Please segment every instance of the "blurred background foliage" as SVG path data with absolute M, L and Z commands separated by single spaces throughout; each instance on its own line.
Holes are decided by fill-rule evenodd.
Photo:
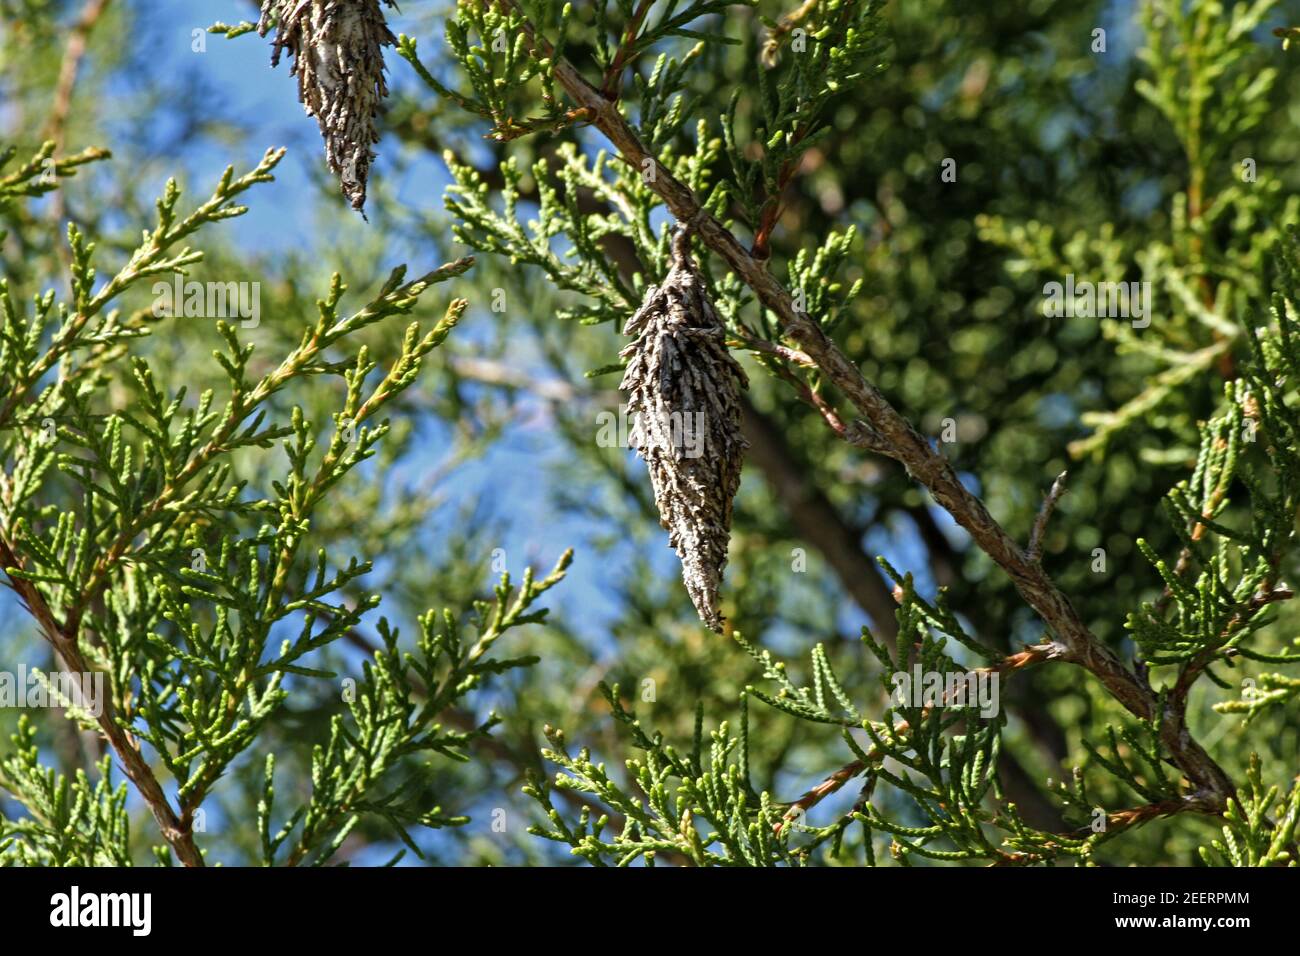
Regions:
M 1293 215 L 1300 174 L 1300 72 L 1269 31 L 1300 20 L 1300 3 L 1265 4 L 1225 76 L 1207 76 L 1206 36 L 1184 37 L 1142 3 L 1041 0 L 984 4 L 917 0 L 885 6 L 890 67 L 862 89 L 832 101 L 831 133 L 805 155 L 772 238 L 773 272 L 834 230 L 857 227 L 845 279 L 864 285 L 834 334 L 843 349 L 921 431 L 936 436 L 952 418 L 957 438 L 943 449 L 1005 527 L 1022 541 L 1054 476 L 1070 468 L 1070 485 L 1044 541 L 1045 565 L 1097 636 L 1131 656 L 1125 616 L 1159 593 L 1162 582 L 1133 544 L 1141 536 L 1165 556 L 1179 548 L 1158 499 L 1191 468 L 1198 422 L 1211 416 L 1244 348 L 1215 323 L 1263 300 L 1266 249 Z M 598 413 L 616 406 L 615 379 L 583 374 L 615 360 L 619 329 L 557 321 L 556 312 L 574 304 L 533 270 L 486 257 L 447 288 L 471 301 L 469 314 L 393 417 L 397 427 L 369 478 L 353 477 L 315 539 L 377 560 L 364 586 L 385 595 L 382 611 L 412 633 L 415 613 L 485 595 L 501 571 L 551 565 L 567 545 L 577 556 L 547 625 L 511 634 L 508 653 L 540 655 L 538 665 L 502 676 L 447 722 L 468 725 L 494 708 L 506 721 L 464 764 L 440 764 L 433 786 L 446 812 L 471 816 L 469 825 L 417 836 L 432 863 L 566 863 L 569 854 L 524 832 L 539 814 L 520 786 L 555 769 L 541 761 L 542 725 L 555 724 L 616 771 L 628 750 L 598 684 L 615 682 L 646 725 L 688 745 L 699 704 L 711 724 L 736 717 L 738 693 L 762 674 L 742 647 L 699 626 L 657 518 L 644 470 L 625 449 L 597 446 Z M 261 327 L 247 334 L 267 358 L 289 349 L 336 268 L 360 299 L 402 261 L 419 270 L 463 254 L 442 204 L 445 149 L 495 183 L 507 155 L 525 171 L 571 142 L 582 152 L 604 145 L 587 128 L 494 143 L 482 123 L 433 96 L 389 50 L 392 89 L 364 222 L 348 209 L 320 160 L 315 122 L 301 114 L 286 67 L 271 72 L 266 41 L 201 34 L 215 20 L 255 19 L 256 4 L 115 0 L 100 5 L 65 116 L 58 116 L 59 70 L 89 3 L 60 0 L 0 0 L 0 141 L 28 150 L 53 137 L 61 154 L 100 144 L 114 153 L 52 196 L 8 211 L 0 270 L 28 292 L 62 282 L 65 219 L 99 236 L 102 250 L 130 250 L 167 175 L 199 193 L 227 162 L 247 164 L 271 144 L 291 147 L 278 182 L 253 194 L 249 217 L 208 233 L 193 278 L 262 282 Z M 1003 650 L 1040 639 L 1042 626 L 1001 573 L 895 464 L 848 448 L 782 384 L 758 372 L 746 401 L 751 450 L 738 502 L 723 612 L 747 639 L 796 662 L 818 641 L 865 715 L 884 708 L 878 665 L 857 640 L 860 627 L 891 635 L 893 602 L 875 555 L 912 574 L 924 596 L 942 587 L 971 634 Z M 1080 669 L 1034 667 L 1003 686 L 1009 717 L 1000 770 L 1008 795 L 1037 826 L 1061 825 L 1048 781 L 1065 778 L 1120 710 Z M 266 751 L 305 785 L 306 741 L 322 740 L 338 694 L 331 684 L 296 678 L 285 715 L 210 813 L 204 846 L 229 863 L 252 859 L 257 835 L 250 815 Z M 791 800 L 849 759 L 833 730 L 751 707 L 749 761 L 756 785 Z M 1300 722 L 1293 705 L 1259 715 L 1243 737 L 1240 716 L 1210 710 L 1239 690 L 1199 689 L 1190 728 L 1236 780 L 1255 750 L 1280 784 L 1294 774 Z M 1041 286 L 1068 273 L 1114 281 L 1148 279 L 1154 283 L 1161 353 L 1136 343 L 1120 322 L 1044 317 Z M 778 18 L 788 5 L 768 0 L 729 11 L 724 29 L 741 43 L 709 48 L 692 79 L 711 136 L 731 89 L 751 87 L 764 39 L 759 14 Z M 1190 817 L 1151 823 L 1099 851 L 1104 863 L 1190 864 L 1216 824 Z M 143 346 L 179 383 L 216 384 L 212 323 L 180 319 Z M 449 86 L 461 82 L 441 43 L 449 3 L 412 0 L 390 15 L 392 28 L 421 40 L 420 57 Z M 51 661 L 9 593 L 0 595 L 0 666 Z M 356 830 L 342 852 L 357 863 L 381 862 L 394 852 L 390 832 Z M 55 764 L 78 765 L 79 751 L 48 721 L 40 737 Z M 814 809 L 809 823 L 826 823 L 845 811 L 852 787 Z M 330 652 L 341 671 L 356 670 L 367 651 L 362 641 Z M 377 326 L 366 341 L 381 363 L 401 344 Z M 1116 810 L 1132 799 L 1099 779 L 1093 797 Z M 1295 633 L 1296 614 L 1284 607 L 1274 628 L 1280 647 Z M 312 419 L 339 397 L 296 392 Z M 613 240 L 606 249 L 625 276 L 641 265 Z M 1207 348 L 1214 353 L 1182 376 L 1173 357 Z M 940 184 L 941 163 L 956 159 L 957 183 Z M 524 216 L 538 187 L 523 174 Z M 1241 89 L 1269 71 L 1277 73 L 1242 100 Z M 1244 159 L 1254 159 L 1258 181 L 1242 183 Z M 742 127 L 754 105 L 742 94 L 737 111 Z M 1106 52 L 1093 52 L 1096 29 L 1106 30 Z

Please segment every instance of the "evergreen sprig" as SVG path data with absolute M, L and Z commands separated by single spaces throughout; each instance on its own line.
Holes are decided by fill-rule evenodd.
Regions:
M 51 864 L 89 866 L 129 866 L 129 817 L 126 809 L 127 789 L 125 782 L 110 787 L 112 757 L 106 754 L 97 766 L 98 782 L 93 784 L 84 769 L 71 778 L 41 764 L 35 726 L 23 715 L 11 740 L 13 750 L 0 757 L 0 787 L 17 797 L 28 813 L 18 820 L 0 819 L 0 865 L 43 866 Z
M 311 543 L 321 514 L 371 462 L 392 427 L 387 415 L 464 315 L 466 299 L 454 299 L 434 324 L 411 320 L 385 370 L 358 337 L 395 317 L 414 315 L 431 287 L 464 274 L 473 260 L 461 259 L 411 280 L 399 266 L 358 309 L 343 309 L 346 287 L 337 273 L 291 351 L 271 363 L 259 361 L 234 324 L 218 319 L 214 360 L 225 387 L 192 397 L 156 367 L 141 344 L 170 317 L 155 308 L 125 311 L 121 305 L 147 278 L 187 272 L 204 254 L 181 243 L 201 229 L 246 211 L 235 199 L 256 184 L 269 182 L 284 150 L 275 150 L 245 176 L 226 169 L 211 197 L 186 214 L 180 211 L 181 191 L 170 180 L 157 204 L 157 223 L 105 282 L 98 279 L 96 243 L 70 227 L 71 302 L 40 292 L 25 312 L 5 279 L 0 285 L 0 552 L 5 577 L 66 669 L 105 680 L 100 712 L 70 707 L 67 717 L 105 735 L 163 831 L 157 859 L 201 865 L 206 803 L 220 782 L 245 762 L 294 694 L 341 676 L 313 663 L 326 647 L 355 639 L 382 598 L 364 587 L 375 556 L 336 555 Z M 432 756 L 464 760 L 463 746 L 491 731 L 495 717 L 467 732 L 446 730 L 438 719 L 493 675 L 536 662 L 534 657 L 496 658 L 488 654 L 504 633 L 545 619 L 535 601 L 563 577 L 570 554 L 543 581 L 501 582 L 493 601 L 422 617 L 415 655 L 399 648 L 397 629 L 378 621 L 384 645 L 357 680 L 342 678 L 347 713 L 332 720 L 330 742 L 313 753 L 313 795 L 270 836 L 273 791 L 269 766 L 263 796 L 262 850 L 265 863 L 326 863 L 362 818 L 381 819 L 418 854 L 409 826 L 441 827 L 465 822 L 430 805 L 417 783 Z M 94 789 L 83 774 L 71 781 L 41 767 L 26 723 L 0 773 L 0 784 L 30 815 L 5 825 L 1 854 L 6 862 L 123 863 L 133 859 L 122 784 L 110 785 L 113 762 L 106 756 Z M 294 404 L 284 420 L 282 398 L 321 376 L 342 382 L 331 428 L 312 421 Z M 14 195 L 37 195 L 26 187 L 37 162 L 6 181 Z M 238 455 L 256 460 L 262 479 L 235 478 Z M 170 799 L 158 783 L 163 770 L 176 782 Z

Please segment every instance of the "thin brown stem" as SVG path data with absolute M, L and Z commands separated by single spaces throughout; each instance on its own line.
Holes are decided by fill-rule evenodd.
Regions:
M 644 19 L 656 0 L 640 0 L 627 26 L 619 48 L 605 73 L 602 84 L 602 92 L 611 99 L 617 100 L 620 96 L 623 74 L 634 58 L 635 43 Z
M 97 719 L 101 730 L 113 747 L 127 776 L 147 803 L 164 837 L 184 866 L 200 867 L 205 865 L 202 855 L 195 844 L 189 821 L 179 818 L 168 801 L 155 775 L 143 758 L 136 744 L 118 721 L 112 699 L 108 694 Z M 75 633 L 59 623 L 40 591 L 34 584 L 19 577 L 9 576 L 9 582 L 37 623 L 43 636 L 73 672 L 92 673 L 92 669 L 82 654 Z M 21 569 L 22 563 L 4 536 L 0 534 L 0 564 L 6 571 L 10 568 Z
M 1062 472 L 1054 481 L 1032 526 L 1030 539 L 1026 554 L 1029 559 L 1035 562 L 1041 562 L 1042 542 L 1048 524 L 1057 504 L 1066 491 L 1066 479 L 1069 472 Z
M 90 35 L 108 7 L 110 0 L 88 0 L 68 37 L 56 85 L 54 98 L 45 128 L 44 139 L 55 142 L 55 150 L 51 161 L 61 153 L 64 146 L 66 130 L 77 79 L 86 51 Z M 63 219 L 65 212 L 64 193 L 57 189 L 52 197 L 49 216 L 56 227 Z M 60 244 L 58 248 L 66 267 L 68 263 L 66 251 Z

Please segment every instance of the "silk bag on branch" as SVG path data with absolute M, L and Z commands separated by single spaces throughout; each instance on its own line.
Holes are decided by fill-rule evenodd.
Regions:
M 681 561 L 683 581 L 702 622 L 719 633 L 724 621 L 719 612 L 719 590 L 727 556 L 734 498 L 739 485 L 746 442 L 740 431 L 740 387 L 749 385 L 745 373 L 725 345 L 725 329 L 711 301 L 703 278 L 689 255 L 687 229 L 679 227 L 672 240 L 672 267 L 660 285 L 650 287 L 640 309 L 628 320 L 623 333 L 637 338 L 619 354 L 628 361 L 620 388 L 627 392 L 632 425 L 629 443 L 647 463 L 661 524 Z
M 377 0 L 264 0 L 257 28 L 262 37 L 275 25 L 272 66 L 277 65 L 284 49 L 293 56 L 292 74 L 298 78 L 299 97 L 307 114 L 316 118 L 324 142 L 327 163 L 340 181 L 341 190 L 356 211 L 364 208 L 370 164 L 376 155 L 370 147 L 379 140 L 375 122 L 383 99 L 388 93 L 382 49 L 396 43 Z

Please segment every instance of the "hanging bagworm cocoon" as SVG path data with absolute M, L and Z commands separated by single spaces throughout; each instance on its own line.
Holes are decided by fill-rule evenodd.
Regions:
M 361 211 L 365 203 L 368 173 L 375 154 L 370 147 L 380 140 L 374 124 L 382 101 L 387 95 L 382 48 L 395 44 L 377 0 L 264 0 L 257 31 L 264 37 L 274 24 L 276 28 L 271 65 L 276 66 L 284 49 L 293 56 L 292 74 L 298 78 L 299 99 L 308 115 L 315 117 L 324 140 L 327 164 L 340 180 L 341 190 L 355 210 Z M 394 0 L 384 0 L 391 7 Z
M 746 442 L 740 432 L 740 387 L 749 385 L 746 375 L 725 344 L 725 329 L 709 298 L 705 283 L 689 254 L 687 230 L 679 228 L 673 238 L 673 266 L 660 285 L 649 289 L 642 306 L 628 321 L 623 333 L 637 338 L 619 354 L 628 360 L 620 388 L 627 392 L 632 425 L 629 444 L 646 460 L 662 525 L 670 534 L 669 540 L 680 558 L 684 584 L 704 624 L 721 633 L 723 620 L 718 612 L 720 583 L 727 556 L 734 497 L 739 485 Z

